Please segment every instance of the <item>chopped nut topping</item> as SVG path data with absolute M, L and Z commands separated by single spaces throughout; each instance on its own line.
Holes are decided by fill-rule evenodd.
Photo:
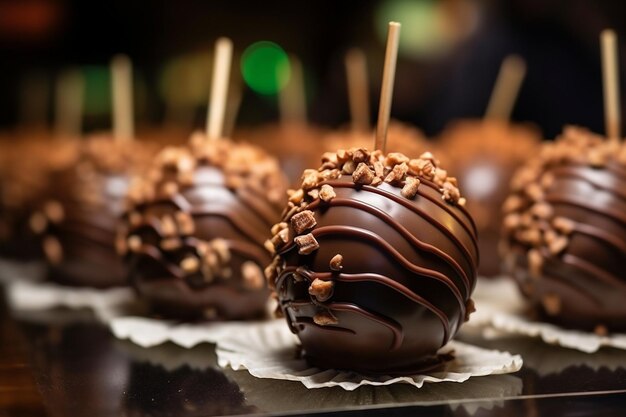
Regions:
M 272 240 L 267 239 L 264 243 L 264 246 L 267 251 L 272 255 L 274 255 L 276 252 L 274 244 L 270 241 Z
M 302 236 L 298 236 L 294 238 L 295 243 L 298 245 L 299 249 L 298 253 L 301 254 L 306 255 L 310 254 L 315 251 L 319 248 L 319 244 L 313 235 L 310 233 Z
M 334 271 L 339 271 L 343 269 L 342 263 L 343 261 L 343 257 L 341 254 L 337 254 L 330 260 L 329 265 L 330 269 Z
M 564 251 L 567 248 L 568 244 L 568 240 L 565 236 L 560 236 L 555 239 L 549 244 L 549 249 L 552 255 L 557 255 Z
M 182 260 L 180 264 L 181 269 L 187 274 L 192 274 L 198 271 L 200 267 L 200 263 L 197 257 L 187 257 Z
M 167 238 L 161 240 L 160 245 L 161 249 L 165 251 L 174 251 L 178 249 L 182 246 L 182 243 L 180 239 L 176 238 Z
M 43 249 L 47 259 L 51 264 L 56 265 L 60 263 L 63 259 L 63 250 L 61 245 L 59 241 L 54 237 L 50 236 L 46 236 L 43 241 Z
M 408 171 L 408 166 L 404 162 L 398 165 L 395 165 L 389 174 L 385 177 L 384 181 L 388 183 L 394 184 L 398 184 L 403 181 Z
M 547 294 L 542 299 L 542 304 L 547 314 L 553 316 L 558 315 L 561 310 L 561 300 L 557 295 L 553 294 Z
M 417 193 L 421 182 L 418 178 L 408 177 L 405 184 L 401 191 L 401 195 L 409 199 L 413 199 Z
M 356 184 L 367 185 L 371 183 L 375 176 L 371 169 L 365 163 L 361 162 L 353 173 L 352 175 L 353 181 Z
M 320 312 L 316 314 L 313 318 L 314 323 L 318 325 L 323 326 L 338 324 L 338 321 L 336 317 L 329 311 L 323 311 L 325 312 Z
M 316 278 L 310 285 L 308 290 L 309 294 L 315 297 L 320 301 L 326 301 L 332 296 L 334 287 L 334 283 L 331 281 L 327 281 L 321 280 Z
M 43 233 L 47 227 L 48 223 L 45 216 L 39 212 L 35 212 L 30 218 L 29 222 L 30 228 L 34 233 L 39 234 Z
M 308 230 L 312 228 L 317 224 L 314 215 L 312 211 L 308 210 L 304 210 L 294 215 L 291 219 L 291 224 L 297 236 Z
M 263 273 L 258 265 L 254 262 L 250 261 L 247 261 L 243 263 L 241 272 L 245 286 L 250 289 L 260 289 L 264 287 Z
M 128 237 L 127 241 L 127 245 L 130 250 L 134 252 L 136 252 L 140 250 L 142 245 L 142 241 L 140 237 L 136 235 L 132 235 Z
M 555 217 L 552 221 L 552 223 L 555 229 L 562 233 L 567 234 L 565 235 L 572 233 L 575 228 L 575 223 L 572 221 L 566 218 L 562 217 Z
M 319 197 L 322 201 L 329 202 L 334 198 L 336 197 L 336 194 L 332 186 L 331 186 L 327 184 L 323 184 L 319 192 Z
M 63 207 L 60 202 L 54 201 L 48 201 L 45 205 L 43 210 L 48 219 L 53 223 L 59 223 L 64 220 L 65 215 Z
M 272 226 L 271 231 L 272 235 L 274 235 L 280 232 L 280 231 L 288 228 L 288 224 L 285 222 L 279 222 Z

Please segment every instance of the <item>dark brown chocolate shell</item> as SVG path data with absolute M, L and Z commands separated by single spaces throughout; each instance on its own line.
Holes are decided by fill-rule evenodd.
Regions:
M 626 147 L 579 128 L 568 127 L 555 143 L 546 145 L 540 155 L 517 173 L 513 180 L 511 194 L 504 204 L 504 248 L 508 272 L 516 278 L 535 311 L 541 318 L 569 327 L 600 332 L 626 330 Z
M 50 280 L 66 285 L 102 288 L 127 285 L 127 273 L 116 252 L 115 245 L 117 221 L 123 212 L 125 195 L 128 189 L 132 175 L 144 168 L 156 152 L 156 148 L 147 143 L 116 141 L 109 136 L 95 136 L 86 139 L 78 145 L 79 155 L 76 163 L 54 173 L 49 178 L 50 187 L 44 200 L 30 217 L 30 227 L 41 236 L 41 242 L 48 266 Z
M 430 153 L 412 160 L 400 154 L 383 155 L 379 152 L 370 153 L 360 148 L 326 155 L 324 165 L 319 171 L 305 170 L 303 188 L 293 193 L 282 223 L 275 226 L 272 240 L 277 255 L 266 271 L 291 330 L 300 337 L 308 361 L 319 367 L 346 369 L 369 373 L 410 373 L 437 363 L 436 352 L 453 337 L 472 309 L 471 294 L 475 284 L 478 258 L 475 228 L 456 187 L 455 179 L 447 176 Z
M 225 141 L 209 142 L 201 135 L 195 135 L 189 147 L 167 148 L 158 156 L 148 176 L 134 187 L 129 196 L 129 206 L 120 230 L 118 245 L 130 269 L 131 281 L 141 297 L 151 305 L 153 311 L 167 317 L 189 319 L 247 319 L 264 316 L 269 292 L 261 270 L 271 259 L 263 246 L 268 230 L 279 217 L 285 183 L 276 161 L 257 147 Z

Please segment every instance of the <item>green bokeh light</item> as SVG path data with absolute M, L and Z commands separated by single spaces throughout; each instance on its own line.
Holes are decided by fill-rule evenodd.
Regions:
M 265 95 L 272 95 L 278 93 L 289 81 L 291 73 L 288 55 L 280 46 L 272 42 L 266 41 L 260 41 L 249 46 L 244 52 L 241 61 L 241 70 L 243 79 L 250 88 L 256 92 Z
M 83 69 L 83 74 L 85 82 L 84 112 L 86 115 L 95 116 L 109 113 L 111 108 L 111 101 L 110 72 L 108 66 L 88 66 Z
M 376 13 L 376 28 L 379 38 L 383 41 L 387 38 L 388 24 L 391 20 L 402 23 L 402 32 L 399 43 L 399 48 L 402 53 L 417 57 L 431 56 L 439 54 L 445 51 L 448 45 L 448 41 L 445 31 L 445 20 L 440 3 L 433 0 L 388 0 L 381 3 Z

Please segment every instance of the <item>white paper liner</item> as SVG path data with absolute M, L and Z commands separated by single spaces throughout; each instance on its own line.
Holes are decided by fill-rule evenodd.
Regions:
M 514 335 L 520 335 L 539 338 L 546 343 L 580 351 L 587 353 L 593 353 L 604 347 L 611 347 L 621 349 L 626 349 L 626 334 L 612 334 L 605 336 L 600 336 L 594 333 L 567 329 L 548 323 L 532 321 L 524 316 L 524 302 L 513 280 L 505 278 L 491 280 L 480 278 L 473 297 L 476 307 L 476 312 L 472 314 L 466 326 L 477 326 L 484 327 L 483 336 L 491 338 Z
M 217 350 L 218 364 L 223 367 L 229 366 L 235 370 L 247 369 L 254 377 L 298 381 L 308 388 L 321 388 L 338 386 L 350 392 L 361 386 L 370 385 L 378 386 L 399 383 L 410 384 L 420 389 L 425 383 L 448 382 L 462 382 L 472 377 L 517 372 L 522 366 L 522 360 L 519 355 L 484 349 L 456 341 L 451 342 L 440 350 L 440 354 L 454 351 L 455 359 L 447 365 L 445 371 L 437 372 L 428 372 L 422 375 L 396 377 L 390 376 L 371 377 L 351 372 L 332 370 L 323 370 L 309 366 L 305 360 L 293 358 L 297 344 L 297 339 L 290 331 L 282 319 L 244 327 L 237 332 L 232 332 L 226 337 L 218 341 Z
M 110 328 L 115 336 L 120 339 L 127 339 L 140 346 L 145 348 L 159 345 L 167 342 L 171 342 L 185 348 L 191 348 L 202 343 L 210 343 L 214 344 L 223 339 L 250 326 L 254 326 L 260 322 L 216 322 L 186 323 L 136 316 L 112 317 L 108 322 Z
M 10 282 L 7 288 L 7 297 L 10 308 L 15 311 L 40 311 L 63 307 L 71 309 L 92 309 L 98 318 L 104 321 L 108 321 L 118 313 L 115 312 L 123 306 L 132 305 L 135 301 L 135 295 L 131 288 L 98 289 L 62 286 L 54 283 L 46 282 L 36 282 L 26 280 Z

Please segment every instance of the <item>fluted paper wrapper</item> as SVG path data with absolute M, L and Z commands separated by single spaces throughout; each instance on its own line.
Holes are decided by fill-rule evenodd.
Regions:
M 62 286 L 54 283 L 24 280 L 20 281 L 15 280 L 7 285 L 7 297 L 10 308 L 17 312 L 26 312 L 50 310 L 56 308 L 81 309 L 91 309 L 101 320 L 106 321 L 117 315 L 119 310 L 134 303 L 136 297 L 131 288 L 123 288 L 101 289 Z
M 494 338 L 505 336 L 518 335 L 539 338 L 546 343 L 576 350 L 587 353 L 593 353 L 604 347 L 626 349 L 626 334 L 610 334 L 606 336 L 601 336 L 594 333 L 562 328 L 552 324 L 532 320 L 526 317 L 524 313 L 525 303 L 512 279 L 502 278 L 494 280 L 480 279 L 473 297 L 476 307 L 476 311 L 465 326 L 482 327 L 482 332 L 485 337 Z
M 252 375 L 258 378 L 263 378 L 298 381 L 308 388 L 340 387 L 350 392 L 361 386 L 368 385 L 379 386 L 399 383 L 412 385 L 419 389 L 426 383 L 449 382 L 463 382 L 472 377 L 518 372 L 522 365 L 521 357 L 510 353 L 484 349 L 456 341 L 451 342 L 441 349 L 440 353 L 454 353 L 455 359 L 446 364 L 443 370 L 408 376 L 366 376 L 353 372 L 334 370 L 325 370 L 309 366 L 304 359 L 297 357 L 298 339 L 292 334 L 283 320 L 275 320 L 264 323 L 248 326 L 231 333 L 217 342 L 217 350 L 218 364 L 223 367 L 229 366 L 235 370 L 245 369 Z

